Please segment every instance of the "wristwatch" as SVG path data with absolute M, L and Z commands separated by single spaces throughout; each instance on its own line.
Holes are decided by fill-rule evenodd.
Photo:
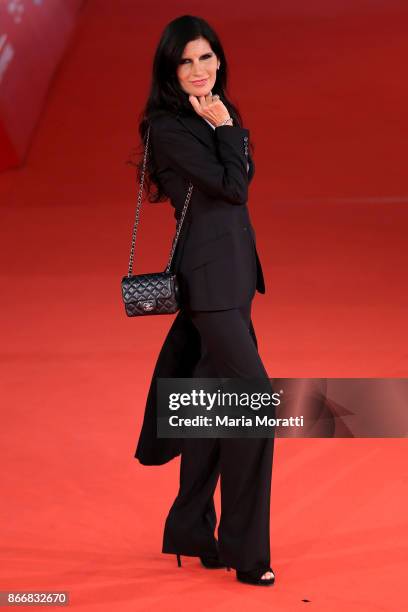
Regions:
M 224 121 L 224 122 L 217 126 L 215 127 L 220 127 L 227 124 L 229 122 L 231 122 L 231 126 L 233 126 L 233 119 L 234 118 L 230 117 L 229 118 Z

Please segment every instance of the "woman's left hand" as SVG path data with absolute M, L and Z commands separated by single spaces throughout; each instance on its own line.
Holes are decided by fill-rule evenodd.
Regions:
M 199 96 L 189 95 L 189 100 L 197 114 L 211 122 L 216 128 L 230 117 L 229 111 L 219 97 L 214 102 L 212 99 L 212 94 L 211 90 L 207 96 Z

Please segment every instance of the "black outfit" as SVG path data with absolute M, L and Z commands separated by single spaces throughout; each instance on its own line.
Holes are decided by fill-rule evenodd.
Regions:
M 165 114 L 151 122 L 151 146 L 158 168 L 158 176 L 175 209 L 175 218 L 180 217 L 189 181 L 193 182 L 194 188 L 175 254 L 174 267 L 180 281 L 182 306 L 169 331 L 158 358 L 149 391 L 143 425 L 135 456 L 145 465 L 163 464 L 181 453 L 179 492 L 166 520 L 162 551 L 197 556 L 214 554 L 218 548 L 222 560 L 230 566 L 244 571 L 267 566 L 269 562 L 269 524 L 270 492 L 274 439 L 239 438 L 231 439 L 160 439 L 156 437 L 156 377 L 216 377 L 269 378 L 257 350 L 257 341 L 251 318 L 251 303 L 256 290 L 265 294 L 265 285 L 247 205 L 248 185 L 254 174 L 254 163 L 248 151 L 249 130 L 236 126 L 222 126 L 214 130 L 199 116 L 175 116 Z M 220 474 L 222 511 L 218 532 L 218 546 L 214 536 L 216 519 L 212 495 Z
M 215 310 L 235 308 L 247 303 L 253 298 L 256 289 L 265 294 L 265 285 L 261 266 L 255 244 L 255 233 L 250 221 L 247 204 L 248 194 L 248 185 L 254 174 L 254 164 L 248 150 L 249 130 L 235 126 L 222 126 L 213 130 L 202 118 L 196 115 L 173 117 L 165 114 L 152 122 L 151 131 L 152 151 L 159 169 L 158 176 L 175 209 L 175 218 L 180 217 L 189 181 L 195 186 L 180 235 L 175 255 L 174 268 L 179 275 L 185 308 L 193 310 Z M 247 174 L 247 160 L 250 164 Z

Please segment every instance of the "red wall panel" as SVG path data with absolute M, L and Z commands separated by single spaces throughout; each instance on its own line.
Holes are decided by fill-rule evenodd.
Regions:
M 23 161 L 29 145 L 30 139 L 43 107 L 52 76 L 68 44 L 82 0 L 0 0 L 0 171 L 18 165 Z

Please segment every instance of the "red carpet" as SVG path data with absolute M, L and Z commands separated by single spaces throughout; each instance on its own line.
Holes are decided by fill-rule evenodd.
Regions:
M 135 171 L 124 163 L 137 140 L 137 119 L 150 83 L 150 63 L 162 29 L 169 20 L 186 12 L 204 17 L 218 30 L 231 65 L 230 95 L 238 102 L 255 146 L 256 173 L 251 188 L 249 206 L 267 283 L 267 295 L 255 297 L 253 317 L 261 355 L 271 377 L 408 377 L 407 282 L 408 179 L 406 170 L 407 102 L 407 10 L 397 1 L 312 3 L 293 0 L 276 9 L 258 2 L 249 16 L 247 2 L 223 3 L 221 16 L 219 3 L 142 2 L 90 0 L 85 6 L 75 37 L 55 76 L 24 167 L 0 175 L 2 320 L 2 412 L 1 561 L 0 590 L 70 591 L 71 606 L 82 610 L 229 610 L 398 611 L 405 608 L 407 548 L 407 448 L 406 439 L 324 440 L 277 440 L 272 485 L 271 546 L 276 585 L 264 590 L 236 583 L 233 572 L 204 570 L 195 558 L 186 558 L 178 569 L 175 557 L 160 554 L 163 522 L 177 491 L 179 459 L 161 467 L 143 467 L 133 458 L 151 374 L 172 317 L 127 318 L 121 301 L 120 279 L 126 273 L 136 200 Z M 164 268 L 174 228 L 171 206 L 144 206 L 136 248 L 136 273 Z M 162 240 L 152 243 L 153 226 L 163 225 Z

